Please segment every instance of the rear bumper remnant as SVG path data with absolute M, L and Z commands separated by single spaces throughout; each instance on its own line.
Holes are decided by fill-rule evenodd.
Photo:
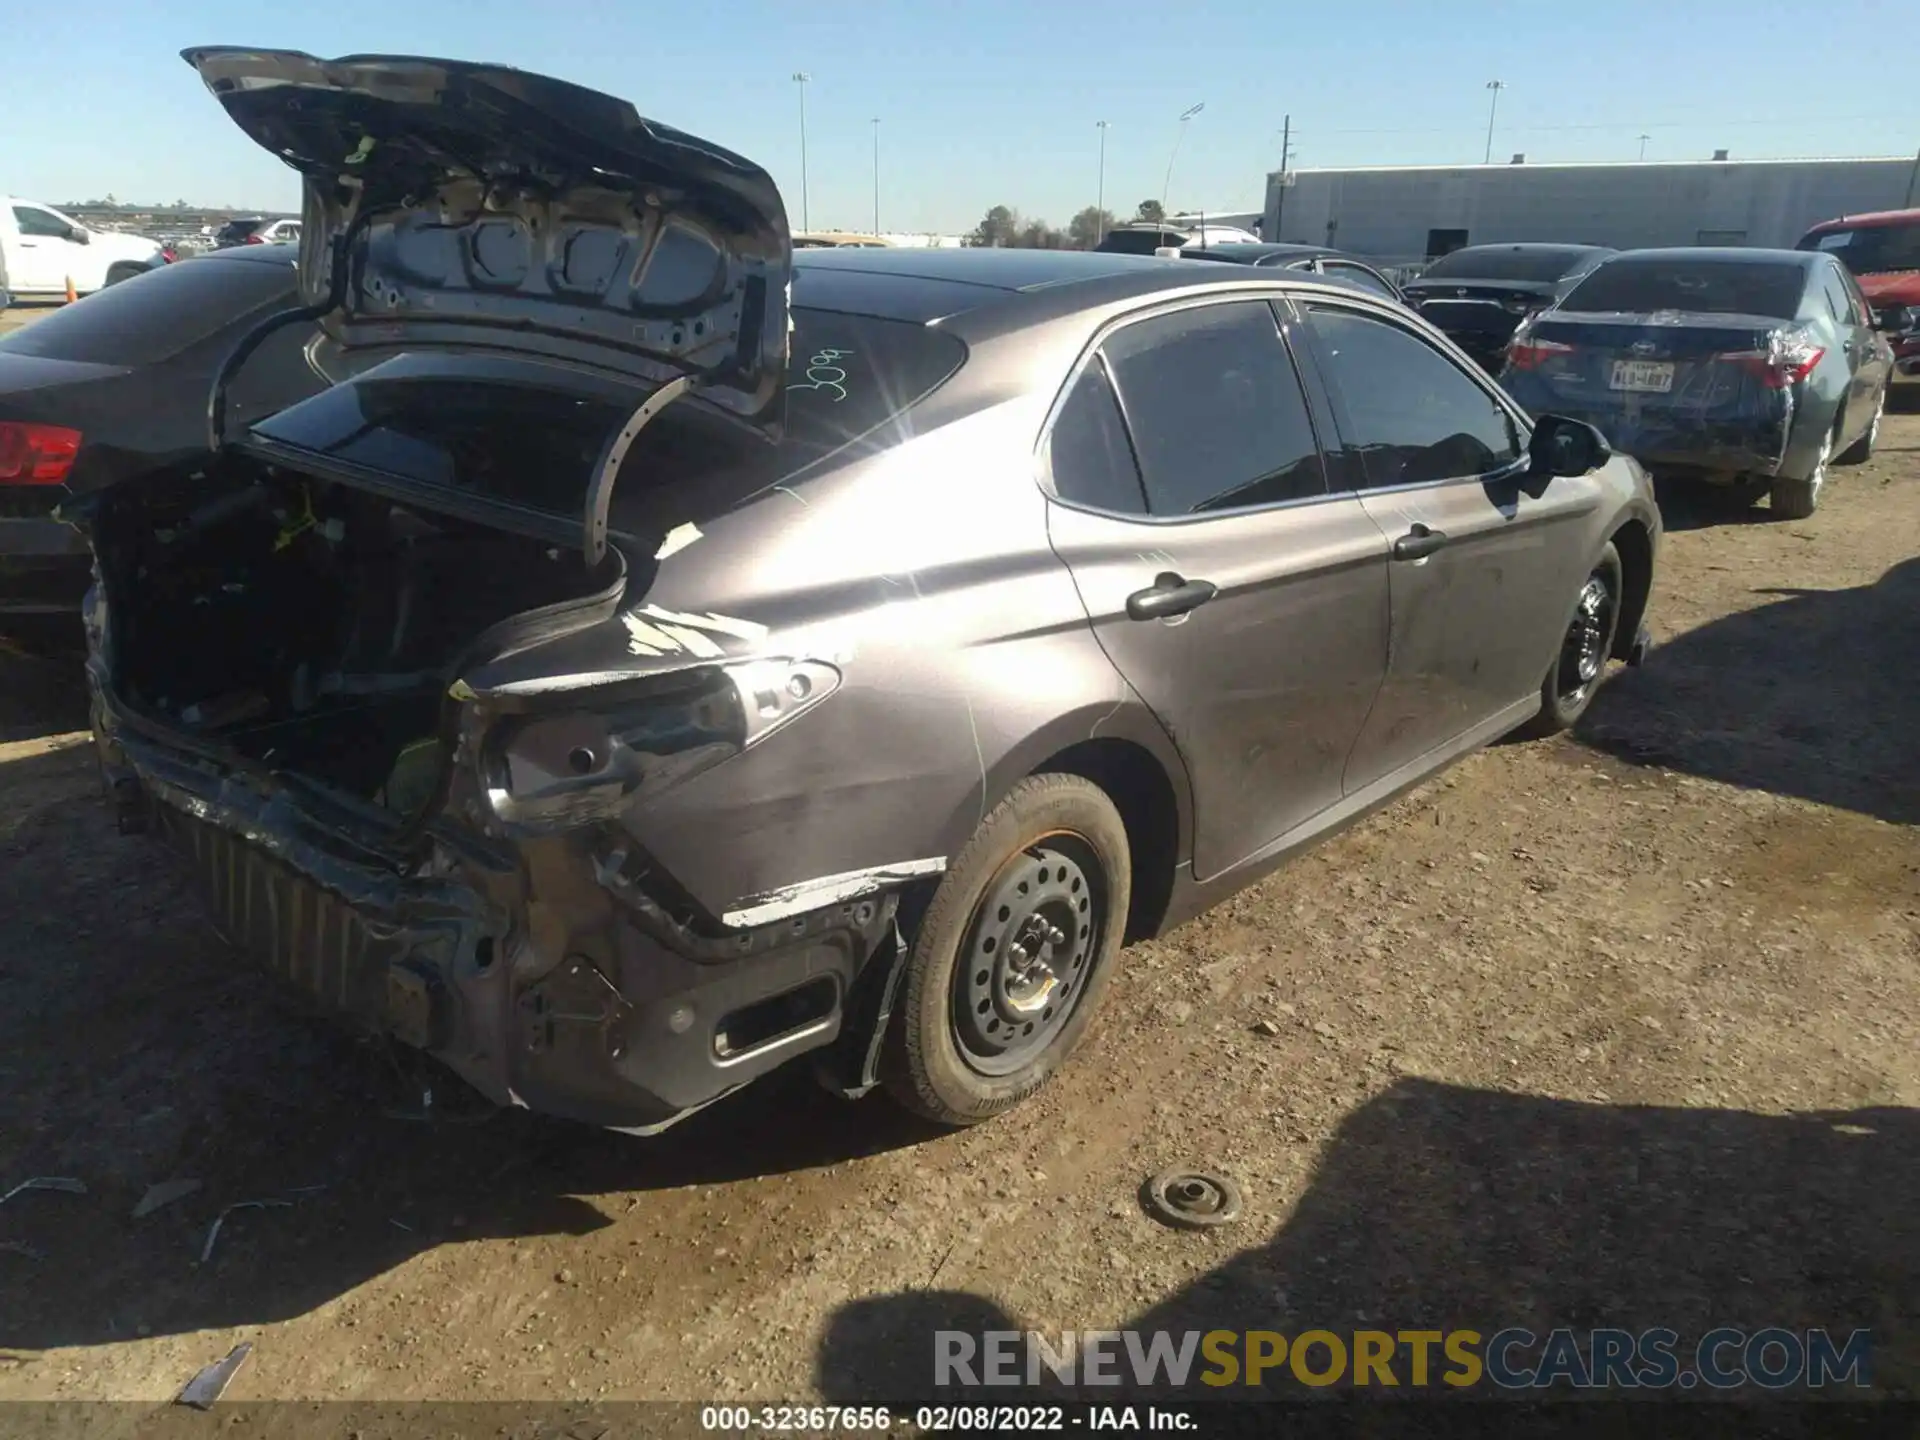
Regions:
M 864 966 L 892 933 L 894 896 L 869 896 L 751 930 L 682 939 L 643 896 L 634 904 L 604 886 L 584 835 L 545 840 L 537 859 L 514 844 L 435 824 L 420 863 L 397 863 L 342 801 L 211 760 L 120 711 L 92 671 L 96 742 L 118 809 L 167 838 L 188 863 L 222 934 L 327 1015 L 357 1032 L 384 1035 L 432 1055 L 493 1101 L 639 1134 L 658 1131 L 801 1053 L 835 1042 Z

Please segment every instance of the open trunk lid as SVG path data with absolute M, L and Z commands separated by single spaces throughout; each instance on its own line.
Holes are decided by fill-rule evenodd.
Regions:
M 183 52 L 238 126 L 304 176 L 301 289 L 332 346 L 380 361 L 332 390 L 274 417 L 238 443 L 281 463 L 562 541 L 600 552 L 608 489 L 634 433 L 664 404 L 683 395 L 773 441 L 783 430 L 792 250 L 784 207 L 769 175 L 751 162 L 698 138 L 642 118 L 627 101 L 510 67 L 414 57 L 352 56 L 330 61 L 297 52 L 211 46 Z M 459 386 L 480 383 L 500 397 L 525 386 L 594 460 L 513 470 L 495 465 L 480 479 L 393 437 L 426 430 L 441 448 L 472 449 L 505 423 L 463 405 L 473 427 L 462 437 L 436 411 Z M 357 413 L 370 422 L 361 436 L 348 421 Z

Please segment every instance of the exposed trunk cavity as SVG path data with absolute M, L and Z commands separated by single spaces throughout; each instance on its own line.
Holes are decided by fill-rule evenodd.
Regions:
M 155 723 L 276 771 L 289 772 L 411 817 L 427 811 L 439 793 L 450 728 L 442 723 L 448 688 L 464 664 L 514 651 L 608 617 L 624 592 L 627 566 L 618 549 L 590 568 L 579 552 L 417 510 L 329 482 L 234 460 L 214 474 L 156 480 L 117 493 L 95 522 L 94 541 L 110 612 L 109 662 L 118 699 Z

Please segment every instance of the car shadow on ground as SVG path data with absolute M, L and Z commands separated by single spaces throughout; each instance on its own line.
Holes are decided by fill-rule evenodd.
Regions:
M 1777 523 L 1766 503 L 1764 490 L 1743 494 L 1688 477 L 1668 475 L 1654 475 L 1653 482 L 1664 530 L 1674 532 L 1739 525 L 1763 525 Z
M 1920 755 L 1913 742 L 1920 729 L 1920 691 L 1912 672 L 1920 647 L 1920 557 L 1895 565 L 1870 586 L 1828 591 L 1755 589 L 1764 604 L 1718 619 L 1655 647 L 1642 667 L 1613 676 L 1575 732 L 1581 742 L 1621 759 L 1844 808 L 1896 823 L 1920 824 Z
M 1530 1330 L 1669 1327 L 1681 1337 L 1675 1352 L 1688 1369 L 1697 1339 L 1715 1327 L 1825 1329 L 1843 1343 L 1857 1327 L 1872 1331 L 1870 1378 L 1875 1393 L 1906 1390 L 1917 1376 L 1914 1323 L 1920 1300 L 1920 1221 L 1910 1201 L 1920 1177 L 1920 1112 L 1900 1107 L 1774 1117 L 1739 1111 L 1597 1104 L 1404 1080 L 1350 1112 L 1320 1154 L 1311 1186 L 1274 1234 L 1194 1235 L 1197 1254 L 1234 1252 L 1195 1282 L 1119 1324 L 1143 1331 L 1329 1330 L 1350 1340 L 1354 1330 Z M 830 1317 L 817 1352 L 816 1380 L 829 1399 L 873 1404 L 875 1397 L 969 1403 L 1019 1398 L 1006 1390 L 934 1391 L 934 1331 L 1022 1328 L 989 1299 L 960 1292 L 919 1292 L 852 1301 Z M 1414 1391 L 1406 1351 L 1396 1363 L 1399 1396 L 1449 1393 L 1437 1347 L 1428 1391 Z M 1266 1394 L 1309 1395 L 1283 1367 L 1262 1378 Z M 1223 1399 L 1250 1391 L 1199 1385 L 1199 1361 L 1182 1398 Z M 1242 1175 L 1252 1210 L 1263 1207 L 1258 1175 Z M 1080 1399 L 1118 1398 L 1084 1385 Z M 1487 1382 L 1460 1394 L 1487 1395 Z
M 88 706 L 81 651 L 65 644 L 43 645 L 44 632 L 0 631 L 0 744 L 82 729 L 88 724 Z
M 0 747 L 0 985 L 9 1001 L 0 1011 L 0 1194 L 30 1176 L 78 1178 L 88 1193 L 25 1192 L 0 1207 L 0 1346 L 31 1350 L 278 1321 L 307 1313 L 436 1246 L 489 1238 L 587 1234 L 615 1223 L 594 1197 L 724 1183 L 829 1165 L 925 1140 L 936 1133 L 878 1097 L 852 1105 L 824 1093 L 804 1069 L 790 1067 L 647 1141 L 486 1106 L 446 1073 L 349 1038 L 297 1010 L 271 980 L 217 938 L 172 858 L 155 840 L 118 835 L 88 747 L 81 744 L 44 754 Z M 190 1177 L 201 1190 L 137 1221 L 130 1214 L 152 1185 Z M 285 1213 L 240 1209 L 227 1217 L 210 1264 L 198 1263 L 212 1220 L 230 1203 L 285 1199 Z M 434 1120 L 420 1119 L 422 1085 L 435 1087 Z

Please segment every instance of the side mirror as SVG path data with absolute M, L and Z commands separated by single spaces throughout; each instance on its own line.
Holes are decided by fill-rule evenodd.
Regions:
M 78 226 L 72 226 L 68 232 L 68 240 L 84 245 L 90 244 L 91 236 L 89 231 Z
M 1874 312 L 1873 329 L 1889 333 L 1900 333 L 1914 327 L 1920 316 L 1916 314 L 1916 307 L 1890 306 Z
M 1549 414 L 1537 418 L 1529 444 L 1530 469 L 1538 476 L 1571 478 L 1587 474 L 1607 463 L 1613 453 L 1608 442 L 1599 430 L 1588 423 L 1564 416 Z

